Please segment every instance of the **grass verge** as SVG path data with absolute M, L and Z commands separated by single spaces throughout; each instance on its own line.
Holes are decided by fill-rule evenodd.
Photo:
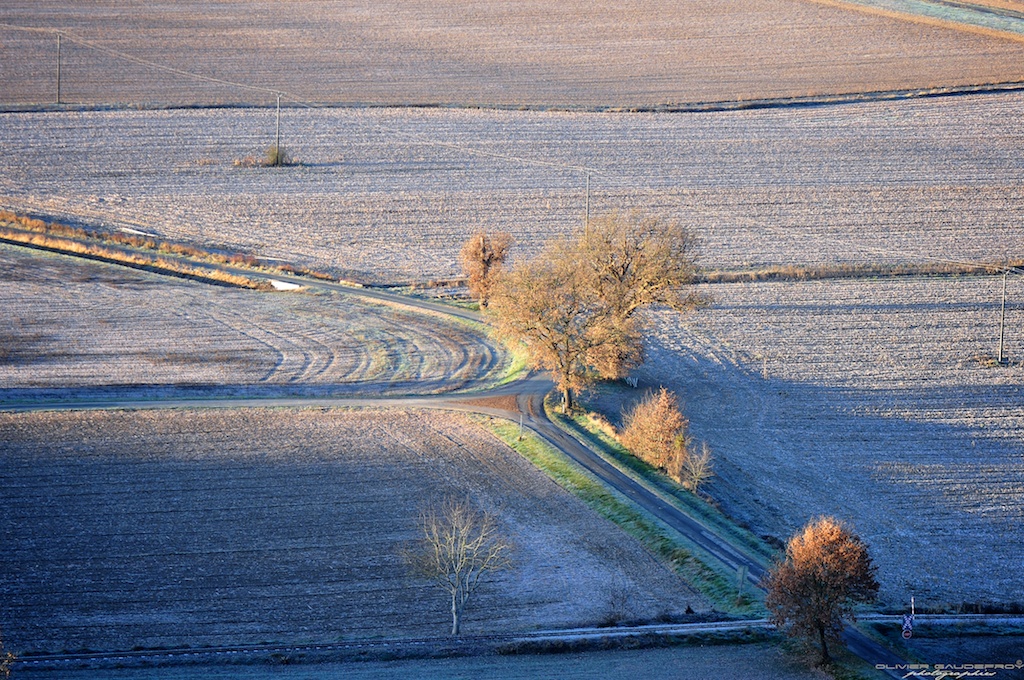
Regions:
M 651 517 L 623 496 L 609 488 L 566 456 L 529 431 L 525 431 L 520 439 L 518 424 L 502 420 L 481 418 L 481 422 L 500 439 L 532 463 L 560 486 L 584 502 L 592 509 L 641 542 L 644 547 L 667 564 L 690 585 L 708 599 L 718 611 L 739 616 L 761 616 L 765 614 L 762 602 L 749 587 L 745 589 L 746 597 L 737 600 L 736 575 L 708 565 L 713 561 L 670 527 Z
M 584 441 L 608 462 L 658 496 L 709 528 L 716 534 L 724 538 L 766 568 L 770 565 L 776 554 L 776 550 L 755 534 L 737 524 L 706 499 L 689 491 L 662 472 L 633 455 L 604 429 L 603 425 L 589 414 L 581 413 L 568 417 L 546 402 L 545 407 L 550 420 L 575 437 Z
M 1000 273 L 1006 269 L 1024 267 L 1024 260 L 1016 258 L 1000 262 L 978 263 L 966 263 L 935 261 L 921 263 L 885 264 L 866 263 L 862 264 L 843 264 L 812 266 L 794 265 L 775 265 L 755 269 L 732 271 L 705 271 L 697 276 L 697 283 L 737 283 L 761 281 L 800 281 L 854 278 L 889 278 L 915 276 L 941 276 L 990 275 Z
M 0 227 L 0 241 L 47 251 L 117 264 L 146 271 L 218 284 L 257 290 L 273 290 L 272 284 L 267 281 L 260 281 L 244 276 L 164 258 L 126 252 L 43 234 L 27 233 Z

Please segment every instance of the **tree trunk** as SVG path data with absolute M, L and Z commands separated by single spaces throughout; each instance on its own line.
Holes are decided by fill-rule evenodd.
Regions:
M 573 406 L 572 393 L 570 388 L 567 387 L 562 389 L 562 406 L 563 414 L 568 415 L 571 413 Z
M 819 665 L 823 667 L 829 665 L 832 661 L 828 650 L 824 626 L 819 625 L 818 629 L 821 648 L 821 657 Z
M 460 633 L 461 623 L 461 608 L 458 603 L 457 593 L 453 593 L 452 596 L 451 608 L 452 618 L 452 635 L 457 637 Z

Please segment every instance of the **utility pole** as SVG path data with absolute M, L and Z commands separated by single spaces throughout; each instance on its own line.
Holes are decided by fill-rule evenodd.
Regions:
M 590 173 L 587 173 L 586 178 L 586 190 L 585 213 L 585 235 L 589 236 L 590 201 Z
M 280 144 L 280 128 L 281 106 L 281 94 L 277 92 L 277 108 L 276 123 L 275 146 L 275 155 L 274 164 L 280 166 L 282 163 L 282 152 Z
M 1009 270 L 1004 269 L 1002 280 L 1002 289 L 1001 312 L 999 340 L 998 363 L 1001 365 L 1007 362 L 1004 353 L 1005 319 L 1006 295 L 1007 277 Z
M 61 105 L 61 35 L 58 31 L 57 36 L 57 59 L 56 82 L 56 104 Z

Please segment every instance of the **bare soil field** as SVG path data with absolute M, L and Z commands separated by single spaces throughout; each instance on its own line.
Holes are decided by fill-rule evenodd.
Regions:
M 684 320 L 672 312 L 656 315 L 649 361 L 640 371 L 641 386 L 666 385 L 683 397 L 694 437 L 709 442 L 718 458 L 718 477 L 708 489 L 729 513 L 764 533 L 784 539 L 815 515 L 832 514 L 850 521 L 867 542 L 878 566 L 883 601 L 902 607 L 915 595 L 918 607 L 956 606 L 963 602 L 1019 603 L 1024 589 L 1020 524 L 1024 514 L 1024 346 L 1021 278 L 1010 279 L 1006 345 L 1010 367 L 987 367 L 984 360 L 997 355 L 1001 280 L 993 277 L 734 284 L 709 286 L 715 305 Z
M 325 292 L 264 293 L 214 286 L 154 275 L 110 265 L 0 245 L 0 402 L 62 397 L 114 396 L 158 389 L 207 395 L 267 394 L 276 395 L 432 393 L 454 389 L 499 373 L 506 364 L 505 353 L 471 328 L 447 320 Z
M 466 633 L 596 624 L 607 614 L 614 592 L 626 593 L 632 616 L 643 618 L 706 608 L 702 600 L 630 538 L 570 496 L 486 431 L 461 417 L 443 412 L 256 410 L 0 414 L 0 457 L 6 477 L 0 532 L 6 548 L 0 556 L 0 615 L 6 647 L 23 651 L 304 642 L 387 636 L 444 635 L 451 624 L 443 592 L 408 575 L 396 551 L 416 536 L 416 520 L 423 504 L 448 494 L 466 494 L 482 508 L 499 513 L 502 527 L 517 544 L 516 567 L 482 589 L 466 612 Z
M 388 109 L 360 110 L 287 110 L 283 122 L 284 144 L 303 164 L 291 168 L 235 168 L 234 160 L 263 151 L 274 139 L 274 113 L 266 110 L 229 110 L 7 114 L 0 116 L 5 153 L 0 156 L 0 204 L 13 210 L 155 233 L 161 237 L 295 261 L 314 268 L 354 272 L 368 280 L 397 281 L 458 275 L 457 256 L 461 242 L 477 229 L 510 230 L 521 243 L 514 256 L 532 255 L 545 241 L 582 225 L 587 167 L 591 169 L 591 212 L 638 208 L 684 221 L 704 237 L 702 265 L 714 269 L 791 263 L 918 262 L 929 257 L 988 261 L 1012 254 L 1024 216 L 1024 165 L 1018 152 L 1024 142 L 1024 93 L 808 108 L 696 114 L 606 114 Z
M 455 103 L 465 105 L 644 106 L 680 102 L 735 100 L 972 84 L 1024 80 L 1024 43 L 812 2 L 788 0 L 718 0 L 696 4 L 666 0 L 638 3 L 530 0 L 511 4 L 491 1 L 379 0 L 350 3 L 237 0 L 154 3 L 141 0 L 67 4 L 58 0 L 11 0 L 0 5 L 0 82 L 5 82 L 0 105 L 50 103 L 56 100 L 56 39 L 52 33 L 11 28 L 62 30 L 62 102 L 80 103 L 179 104 L 236 102 L 271 103 L 271 90 L 286 91 L 305 101 L 357 104 Z M 155 70 L 131 59 L 157 63 L 168 70 Z M 258 90 L 225 85 L 223 81 L 243 83 Z M 205 81 L 185 76 L 179 72 L 202 75 Z

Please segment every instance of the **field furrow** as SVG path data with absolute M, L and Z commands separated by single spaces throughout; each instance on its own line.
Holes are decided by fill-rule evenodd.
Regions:
M 499 441 L 461 417 L 439 413 L 254 409 L 233 411 L 107 412 L 0 414 L 0 458 L 12 481 L 5 491 L 0 533 L 9 549 L 0 557 L 0 609 L 5 645 L 20 650 L 128 649 L 138 646 L 312 642 L 380 636 L 445 634 L 447 611 L 444 596 L 407 574 L 397 551 L 415 537 L 417 517 L 425 502 L 448 494 L 467 495 L 484 508 L 501 509 L 502 528 L 517 542 L 516 568 L 482 589 L 467 612 L 467 631 L 484 632 L 597 623 L 609 608 L 614 587 L 629 592 L 635 616 L 652 616 L 707 606 L 630 538 L 571 497 Z
M 991 366 L 998 347 L 1001 278 L 997 277 L 945 277 L 886 280 L 839 280 L 798 283 L 755 283 L 708 286 L 715 305 L 685 320 L 666 312 L 655 316 L 649 361 L 640 371 L 642 385 L 671 387 L 684 398 L 694 437 L 708 441 L 719 458 L 718 478 L 709 489 L 728 511 L 762 532 L 784 538 L 816 514 L 832 514 L 851 521 L 870 546 L 878 566 L 883 598 L 900 603 L 915 595 L 919 604 L 951 605 L 972 601 L 1016 602 L 1021 591 L 1020 544 L 1006 537 L 1016 535 L 1024 507 L 1024 346 L 1021 278 L 1010 278 L 1005 346 L 1010 366 Z

